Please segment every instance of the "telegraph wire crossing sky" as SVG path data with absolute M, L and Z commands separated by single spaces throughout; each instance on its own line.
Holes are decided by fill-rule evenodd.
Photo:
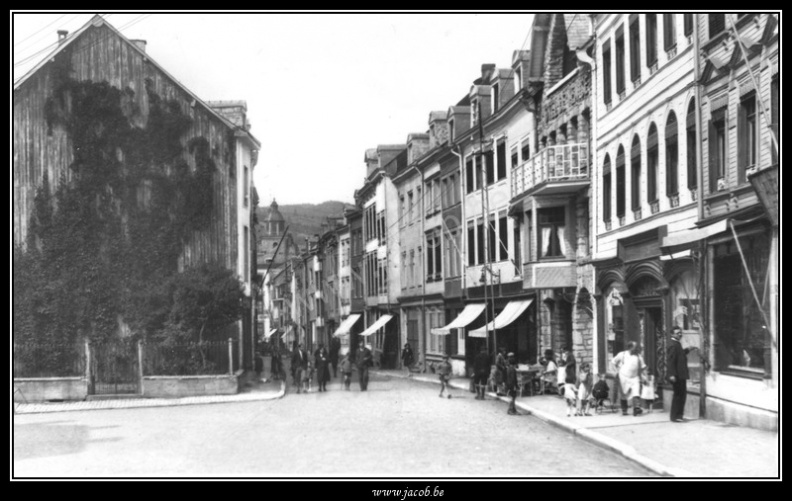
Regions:
M 276 198 L 281 204 L 316 203 L 332 199 L 352 203 L 354 191 L 362 186 L 365 174 L 364 151 L 380 144 L 404 144 L 409 133 L 427 131 L 429 111 L 445 110 L 466 95 L 484 63 L 494 63 L 500 68 L 510 68 L 513 51 L 530 47 L 524 46 L 534 15 L 526 13 L 436 14 L 335 14 L 211 13 L 169 14 L 136 12 L 100 14 L 127 38 L 147 40 L 146 52 L 164 69 L 203 100 L 246 100 L 252 133 L 262 144 L 253 178 L 263 207 Z M 60 12 L 49 14 L 13 12 L 11 17 L 13 76 L 15 82 L 57 48 L 57 30 L 76 31 L 92 18 L 95 12 Z

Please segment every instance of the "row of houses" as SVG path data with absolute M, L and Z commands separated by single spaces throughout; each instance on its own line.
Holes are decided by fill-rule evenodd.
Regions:
M 509 69 L 485 63 L 465 94 L 445 109 L 429 112 L 428 131 L 407 134 L 405 144 L 383 145 L 364 151 L 365 182 L 355 193 L 356 205 L 286 269 L 290 315 L 284 330 L 307 345 L 328 344 L 335 335 L 352 351 L 365 338 L 382 367 L 399 367 L 401 346 L 409 342 L 426 368 L 449 353 L 455 375 L 471 374 L 472 357 L 484 346 L 491 354 L 500 347 L 515 353 L 520 363 L 536 364 L 547 350 L 571 349 L 578 360 L 591 363 L 597 373 L 614 373 L 610 360 L 631 341 L 640 342 L 649 370 L 664 382 L 666 341 L 672 325 L 682 327 L 685 345 L 699 348 L 690 354 L 688 414 L 766 428 L 777 428 L 778 406 L 778 19 L 771 14 L 536 14 L 527 49 L 514 51 Z

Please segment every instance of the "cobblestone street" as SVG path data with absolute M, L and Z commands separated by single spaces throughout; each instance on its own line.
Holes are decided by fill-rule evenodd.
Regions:
M 345 392 L 335 378 L 326 393 L 297 394 L 290 391 L 283 399 L 271 401 L 138 409 L 125 409 L 14 416 L 14 476 L 234 476 L 259 477 L 528 477 L 565 476 L 592 477 L 652 475 L 631 462 L 529 416 L 509 416 L 502 401 L 479 402 L 469 393 L 452 389 L 453 399 L 438 399 L 438 387 L 406 380 L 373 376 L 367 393 L 361 392 L 355 380 L 351 391 Z

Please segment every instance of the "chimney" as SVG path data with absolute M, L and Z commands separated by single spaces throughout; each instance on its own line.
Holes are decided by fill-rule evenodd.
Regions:
M 378 166 L 377 149 L 366 149 L 364 157 L 364 161 L 366 165 L 366 179 L 376 170 Z
M 208 104 L 216 111 L 237 126 L 247 130 L 249 129 L 249 124 L 246 115 L 247 108 L 246 101 L 209 101 Z
M 482 84 L 486 84 L 495 70 L 496 66 L 497 65 L 489 63 L 487 64 L 481 64 L 481 80 Z
M 62 44 L 66 39 L 68 35 L 68 30 L 58 30 L 57 32 L 59 45 L 60 44 Z
M 429 142 L 430 140 L 429 148 L 433 149 L 442 144 L 448 141 L 448 132 L 447 111 L 432 111 L 429 115 Z
M 137 39 L 133 39 L 135 40 L 130 40 L 135 46 L 143 52 L 145 53 L 146 51 L 147 40 Z

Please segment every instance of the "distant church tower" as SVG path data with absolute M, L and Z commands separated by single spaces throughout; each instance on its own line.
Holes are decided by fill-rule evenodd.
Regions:
M 277 203 L 274 198 L 271 204 L 269 213 L 265 222 L 265 229 L 267 236 L 274 237 L 279 237 L 283 234 L 285 227 L 285 221 L 282 215 L 279 211 Z

